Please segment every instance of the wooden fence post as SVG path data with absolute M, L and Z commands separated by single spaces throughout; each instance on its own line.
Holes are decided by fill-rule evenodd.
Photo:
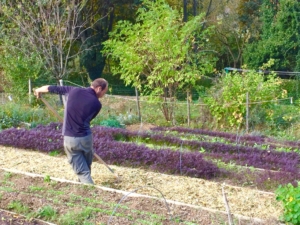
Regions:
M 187 90 L 187 117 L 188 127 L 190 127 L 190 90 Z
M 29 96 L 29 104 L 31 104 L 31 96 L 32 93 L 31 89 L 32 91 L 31 79 L 29 78 L 28 82 Z
M 64 95 L 61 96 L 63 102 L 64 108 L 66 104 L 66 100 Z M 63 84 L 63 80 L 61 79 L 59 80 L 60 86 L 65 86 Z
M 249 131 L 249 92 L 247 92 L 246 95 L 246 133 L 250 132 Z
M 140 105 L 139 97 L 137 88 L 135 86 L 136 99 L 137 105 L 138 117 L 140 122 L 141 122 L 141 118 Z

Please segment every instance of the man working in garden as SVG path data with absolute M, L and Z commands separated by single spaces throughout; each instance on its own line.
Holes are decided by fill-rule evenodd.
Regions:
M 66 102 L 64 115 L 63 128 L 62 130 L 64 138 L 64 149 L 69 162 L 81 183 L 94 184 L 91 174 L 91 166 L 93 158 L 93 142 L 92 133 L 90 127 L 90 121 L 95 118 L 100 111 L 102 106 L 99 99 L 105 95 L 108 89 L 108 82 L 102 78 L 98 78 L 92 82 L 90 87 L 84 88 L 69 86 L 54 86 L 48 85 L 37 88 L 34 92 L 35 96 L 40 97 L 42 93 L 53 93 L 63 95 L 66 97 Z

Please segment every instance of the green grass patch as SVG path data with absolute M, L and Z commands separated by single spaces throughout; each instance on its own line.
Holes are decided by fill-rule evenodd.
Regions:
M 45 188 L 36 186 L 29 186 L 29 190 L 34 192 L 41 191 L 45 190 Z
M 60 151 L 56 150 L 49 152 L 49 155 L 52 156 L 56 156 L 60 155 Z
M 29 212 L 30 212 L 30 208 L 20 201 L 18 200 L 14 200 L 10 202 L 7 207 L 9 210 L 13 210 L 13 211 L 21 214 L 25 214 Z
M 51 206 L 48 205 L 44 206 L 38 210 L 36 216 L 37 214 L 37 218 L 46 219 L 44 220 L 51 221 L 55 221 L 57 218 L 58 217 L 57 212 L 52 206 Z

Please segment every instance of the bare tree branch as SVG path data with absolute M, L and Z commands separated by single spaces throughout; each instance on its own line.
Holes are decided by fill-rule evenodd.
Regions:
M 47 69 L 56 80 L 61 79 L 66 76 L 71 72 L 71 68 L 68 65 L 70 61 L 77 57 L 83 52 L 90 50 L 97 45 L 94 45 L 87 47 L 86 42 L 94 35 L 84 36 L 85 32 L 94 30 L 94 26 L 101 20 L 108 16 L 111 11 L 102 17 L 96 20 L 94 20 L 96 12 L 88 14 L 84 18 L 82 15 L 84 9 L 86 9 L 86 5 L 89 0 L 85 1 L 75 1 L 77 0 L 62 1 L 58 0 L 40 1 L 41 0 L 33 1 L 10 0 L 12 1 L 0 2 L 0 12 L 7 17 L 10 21 L 18 26 L 20 30 L 19 33 L 12 31 L 11 35 L 15 37 L 17 40 L 23 38 L 28 41 L 28 49 L 24 50 L 29 53 L 33 51 L 39 53 L 44 62 Z

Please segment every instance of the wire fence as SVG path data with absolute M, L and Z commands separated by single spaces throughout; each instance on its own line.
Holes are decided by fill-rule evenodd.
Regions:
M 142 122 L 150 123 L 154 121 L 159 121 L 163 124 L 166 119 L 162 111 L 162 106 L 163 102 L 155 101 L 151 101 L 146 97 L 140 95 L 138 100 L 135 96 L 126 96 L 106 95 L 101 101 L 103 105 L 102 112 L 102 117 L 111 116 L 125 119 L 134 118 L 139 121 L 139 117 Z M 175 105 L 173 114 L 174 120 L 168 121 L 174 125 L 189 125 L 206 128 L 214 126 L 218 126 L 216 119 L 213 116 L 208 105 L 199 100 L 190 102 L 184 101 L 175 101 L 174 105 Z M 295 113 L 288 110 L 285 115 L 281 115 L 289 107 L 294 107 L 292 98 L 285 98 L 281 99 L 277 99 L 265 101 L 253 102 L 244 103 L 248 110 L 246 115 L 244 116 L 242 125 L 247 132 L 254 128 L 252 124 L 264 123 L 264 118 L 268 113 L 274 109 L 260 107 L 266 103 L 272 103 L 272 107 L 274 107 L 281 112 L 278 112 L 277 124 L 281 123 L 281 125 L 288 124 L 289 122 L 282 119 L 286 114 L 292 115 L 293 114 L 294 119 L 297 113 L 295 108 Z M 231 104 L 236 104 L 234 101 L 226 106 L 229 108 Z M 174 102 L 166 102 L 170 104 Z
M 216 128 L 220 125 L 220 121 L 213 116 L 210 107 L 203 102 L 201 98 L 197 98 L 196 100 L 188 101 L 186 97 L 182 99 L 173 101 L 162 101 L 150 99 L 149 96 L 138 96 L 136 92 L 132 93 L 132 90 L 118 95 L 110 91 L 100 100 L 103 106 L 101 112 L 98 116 L 99 120 L 104 120 L 113 117 L 125 124 L 134 122 L 145 123 L 152 123 L 165 125 L 186 126 L 201 128 Z M 224 106 L 229 108 L 233 105 L 243 104 L 246 106 L 247 112 L 244 116 L 241 126 L 246 132 L 257 129 L 254 127 L 261 123 L 265 123 L 265 120 L 269 113 L 273 113 L 273 123 L 280 126 L 287 126 L 292 123 L 293 120 L 300 120 L 298 113 L 298 109 L 295 105 L 292 97 L 278 99 L 264 100 L 253 102 L 249 101 L 246 96 L 248 96 L 245 92 L 245 100 L 243 103 L 231 102 L 226 103 Z M 0 95 L 0 104 L 4 104 L 15 100 L 12 95 L 2 92 Z M 59 98 L 53 96 L 53 101 L 49 101 L 59 111 L 63 110 L 60 105 Z M 173 103 L 173 111 L 164 112 L 163 104 L 172 105 Z M 82 87 L 82 86 L 69 81 L 65 81 L 61 84 Z M 172 118 L 172 122 L 166 118 L 166 114 L 171 114 Z M 268 102 L 271 108 L 260 107 Z M 227 114 L 222 117 L 228 116 Z

